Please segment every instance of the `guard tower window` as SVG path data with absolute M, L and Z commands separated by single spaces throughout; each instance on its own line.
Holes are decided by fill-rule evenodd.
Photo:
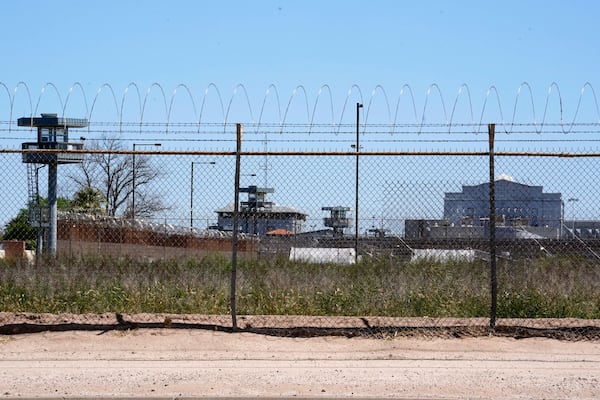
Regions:
M 40 141 L 43 142 L 54 142 L 53 138 L 54 136 L 53 132 L 54 128 L 41 128 L 40 131 Z
M 40 129 L 40 142 L 68 142 L 68 134 L 66 130 L 60 128 L 50 127 L 44 127 Z

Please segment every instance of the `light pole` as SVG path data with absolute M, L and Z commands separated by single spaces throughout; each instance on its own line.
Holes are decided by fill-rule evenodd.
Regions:
M 217 163 L 214 161 L 204 162 L 196 161 L 192 161 L 191 163 L 190 182 L 190 231 L 192 231 L 193 227 L 193 211 L 194 203 L 193 205 L 194 197 L 194 166 L 195 164 L 204 165 L 214 165 Z
M 359 127 L 360 109 L 364 105 L 360 103 L 356 103 L 356 142 L 355 146 L 356 154 L 356 160 L 355 193 L 355 264 L 357 264 L 358 260 L 359 234 L 359 154 L 360 150 L 359 135 Z
M 576 235 L 575 234 L 575 203 L 579 201 L 579 199 L 577 198 L 570 198 L 566 201 L 571 202 L 573 202 L 573 214 L 572 219 L 573 217 L 572 224 L 572 238 L 574 239 Z
M 160 147 L 161 143 L 146 144 L 142 143 L 133 143 L 132 170 L 132 219 L 135 220 L 136 212 L 135 204 L 136 184 L 136 146 L 138 147 L 145 146 L 149 146 Z

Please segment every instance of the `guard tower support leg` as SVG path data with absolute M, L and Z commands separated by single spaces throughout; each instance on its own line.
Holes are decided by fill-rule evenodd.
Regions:
M 47 250 L 49 256 L 54 257 L 57 251 L 57 187 L 58 163 L 50 163 L 48 166 L 48 206 L 49 216 L 48 221 L 49 225 L 48 232 L 48 241 Z

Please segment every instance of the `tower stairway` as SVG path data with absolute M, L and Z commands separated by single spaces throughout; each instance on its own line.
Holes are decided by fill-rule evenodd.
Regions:
M 31 163 L 27 163 L 28 195 L 28 222 L 34 227 L 44 226 L 43 222 L 47 222 L 47 211 L 42 206 L 40 200 L 38 175 L 39 171 L 44 165 L 35 164 Z

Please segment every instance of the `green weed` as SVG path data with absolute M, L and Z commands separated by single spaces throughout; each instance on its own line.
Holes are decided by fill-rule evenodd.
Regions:
M 491 297 L 489 265 L 483 261 L 442 263 L 425 260 L 417 263 L 403 263 L 386 260 L 369 260 L 350 266 L 293 262 L 286 259 L 244 260 L 238 265 L 236 299 L 238 314 L 279 315 L 326 315 L 416 317 L 485 317 L 489 315 Z M 0 263 L 0 311 L 46 313 L 101 313 L 105 312 L 223 314 L 229 313 L 231 268 L 229 260 L 219 255 L 212 255 L 205 258 L 148 262 L 137 259 L 91 256 L 79 258 L 44 260 L 38 267 L 23 263 Z M 587 261 L 570 258 L 543 258 L 518 262 L 501 261 L 498 266 L 498 318 L 543 318 L 547 317 L 600 318 L 600 267 Z

